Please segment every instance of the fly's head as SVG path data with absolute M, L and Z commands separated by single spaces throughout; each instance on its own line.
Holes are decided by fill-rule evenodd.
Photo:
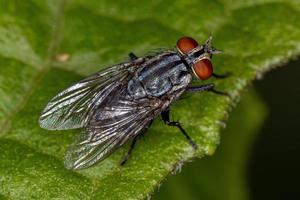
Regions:
M 202 80 L 205 80 L 211 77 L 213 73 L 213 67 L 211 61 L 212 55 L 215 54 L 221 53 L 222 52 L 211 47 L 211 43 L 212 37 L 210 36 L 206 42 L 202 45 L 199 45 L 197 41 L 192 38 L 188 37 L 184 37 L 180 38 L 177 42 L 177 46 L 176 46 L 178 51 L 186 62 L 190 67 L 196 77 Z

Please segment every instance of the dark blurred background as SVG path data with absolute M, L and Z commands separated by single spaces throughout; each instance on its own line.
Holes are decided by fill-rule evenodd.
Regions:
M 250 97 L 246 97 L 233 112 L 228 124 L 228 128 L 222 133 L 221 140 L 221 144 L 213 156 L 202 158 L 184 166 L 181 173 L 174 176 L 170 176 L 160 188 L 158 193 L 154 195 L 153 200 L 170 199 L 176 200 L 185 199 L 217 199 L 236 199 L 240 200 L 245 199 L 252 199 L 256 200 L 265 199 L 279 200 L 292 199 L 300 199 L 300 123 L 300 59 L 289 63 L 270 72 L 265 75 L 262 80 L 256 80 L 253 86 L 256 93 L 250 90 L 244 92 L 249 96 L 247 93 L 254 93 Z M 241 114 L 246 113 L 241 120 Z M 244 121 L 254 121 L 249 124 Z M 251 102 L 262 102 L 254 104 Z M 264 111 L 266 106 L 268 112 Z
M 300 199 L 300 111 L 300 59 L 289 63 L 285 66 L 277 69 L 266 74 L 263 80 L 255 82 L 254 86 L 266 103 L 269 109 L 269 113 L 258 135 L 254 144 L 251 157 L 249 163 L 249 180 L 252 199 Z

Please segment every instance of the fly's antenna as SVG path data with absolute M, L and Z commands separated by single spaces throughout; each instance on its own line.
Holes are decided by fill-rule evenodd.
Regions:
M 212 35 L 210 35 L 208 39 L 206 41 L 204 47 L 205 52 L 209 52 L 208 51 L 211 47 Z
M 211 34 L 210 35 L 208 39 L 207 39 L 204 45 L 204 50 L 206 53 L 213 54 L 219 54 L 223 52 L 220 50 L 218 50 L 214 48 L 211 46 L 212 41 L 212 37 L 213 38 Z
M 223 52 L 223 51 L 216 49 L 212 47 L 212 48 L 208 50 L 208 53 L 211 54 L 219 54 Z

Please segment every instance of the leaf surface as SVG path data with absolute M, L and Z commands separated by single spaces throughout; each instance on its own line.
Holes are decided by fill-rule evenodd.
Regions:
M 81 1 L 77 0 L 63 1 L 59 0 L 49 1 L 32 0 L 28 1 L 12 1 L 0 0 L 0 163 L 0 193 L 4 198 L 13 199 L 143 199 L 149 196 L 169 173 L 184 161 L 213 154 L 220 141 L 220 131 L 229 112 L 240 96 L 243 89 L 257 77 L 261 77 L 263 73 L 299 55 L 300 47 L 300 4 L 296 1 L 232 1 L 228 0 L 154 1 L 143 2 L 137 1 Z M 51 132 L 39 128 L 37 121 L 41 111 L 48 101 L 57 93 L 85 76 L 115 63 L 122 62 L 130 51 L 142 55 L 152 49 L 163 47 L 173 47 L 180 36 L 189 35 L 201 41 L 206 40 L 210 33 L 214 36 L 214 47 L 224 50 L 223 54 L 214 57 L 213 61 L 216 73 L 230 72 L 232 76 L 223 80 L 210 79 L 217 85 L 217 89 L 231 93 L 232 99 L 208 93 L 196 94 L 180 101 L 173 106 L 172 118 L 180 120 L 191 137 L 197 142 L 199 149 L 195 152 L 176 129 L 164 126 L 159 120 L 155 121 L 143 140 L 139 141 L 131 159 L 123 168 L 118 163 L 127 151 L 128 145 L 119 150 L 101 164 L 89 169 L 74 172 L 66 170 L 63 165 L 64 152 L 79 131 L 63 131 Z

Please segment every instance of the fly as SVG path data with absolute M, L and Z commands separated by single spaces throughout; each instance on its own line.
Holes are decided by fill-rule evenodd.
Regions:
M 40 116 L 39 123 L 42 128 L 50 130 L 61 130 L 83 128 L 81 133 L 74 143 L 70 145 L 65 157 L 65 167 L 71 169 L 81 169 L 89 167 L 103 160 L 128 141 L 132 141 L 129 151 L 122 161 L 122 165 L 127 161 L 130 156 L 138 138 L 148 129 L 155 118 L 161 115 L 163 121 L 166 125 L 178 127 L 195 150 L 197 146 L 183 128 L 179 122 L 170 120 L 169 113 L 169 107 L 175 101 L 185 92 L 194 92 L 209 91 L 220 94 L 226 94 L 215 90 L 213 83 L 196 86 L 191 86 L 192 78 L 193 75 L 202 80 L 206 80 L 212 76 L 219 78 L 225 77 L 213 73 L 213 67 L 211 61 L 212 55 L 221 52 L 211 47 L 211 37 L 201 46 L 193 39 L 189 37 L 182 37 L 177 42 L 176 48 L 160 52 L 154 55 L 150 55 L 139 58 L 132 53 L 129 54 L 130 60 L 110 67 L 96 73 L 69 87 L 50 100 Z

